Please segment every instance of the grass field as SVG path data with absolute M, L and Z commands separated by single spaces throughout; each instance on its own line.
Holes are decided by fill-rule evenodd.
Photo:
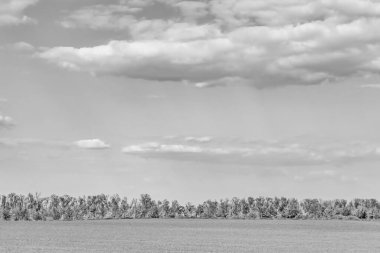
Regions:
M 0 222 L 0 252 L 295 252 L 380 252 L 380 222 L 336 221 L 286 220 L 282 221 L 270 220 L 188 220 L 164 219 L 152 220 L 118 220 L 59 222 Z

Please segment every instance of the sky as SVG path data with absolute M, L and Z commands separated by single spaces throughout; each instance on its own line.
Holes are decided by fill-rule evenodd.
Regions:
M 380 198 L 378 179 L 380 175 L 380 37 L 380 2 L 372 0 L 281 0 L 216 0 L 194 1 L 168 0 L 80 0 L 1 0 L 0 8 L 0 194 L 38 192 L 45 196 L 52 194 L 68 194 L 76 196 L 102 193 L 123 195 L 132 198 L 148 192 L 154 199 L 176 199 L 182 202 L 199 202 L 209 199 L 255 196 L 281 196 L 301 198 Z

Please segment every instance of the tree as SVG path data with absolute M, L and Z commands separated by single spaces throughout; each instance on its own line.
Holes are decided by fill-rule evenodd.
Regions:
M 165 199 L 165 201 L 164 199 L 161 205 L 159 205 L 159 217 L 164 218 L 165 218 L 169 217 L 170 213 L 170 203 L 169 201 Z
M 222 218 L 226 218 L 228 215 L 228 199 L 224 200 L 221 199 L 218 204 L 217 206 L 216 217 Z
M 289 218 L 293 219 L 299 217 L 299 216 L 301 213 L 300 207 L 298 202 L 299 201 L 293 198 L 294 199 L 290 199 L 288 204 L 285 210 L 285 214 L 287 218 Z
M 141 208 L 141 217 L 144 218 L 150 218 L 149 216 L 149 212 L 152 207 L 152 200 L 149 194 L 141 194 L 140 198 Z
M 322 209 L 321 203 L 316 199 L 306 199 L 301 202 L 301 206 L 308 217 L 308 218 L 312 218 L 317 219 L 321 218 L 323 214 Z
M 232 218 L 239 217 L 240 209 L 240 201 L 237 197 L 233 197 L 229 203 L 229 209 L 228 216 Z
M 324 201 L 316 199 L 304 199 L 299 203 L 297 199 L 259 197 L 255 199 L 251 197 L 240 199 L 236 197 L 218 201 L 208 200 L 196 206 L 188 202 L 185 207 L 175 200 L 171 202 L 165 200 L 156 202 L 147 194 L 142 194 L 139 199 L 133 199 L 129 204 L 127 198 L 121 199 L 117 194 L 109 197 L 103 194 L 85 197 L 74 197 L 67 195 L 60 196 L 54 195 L 42 199 L 39 194 L 18 195 L 14 193 L 6 195 L 0 195 L 0 220 L 45 220 L 48 216 L 55 220 L 107 219 L 144 218 L 239 218 L 243 219 L 272 218 L 282 218 L 293 219 L 301 217 L 311 219 L 380 219 L 380 203 L 375 199 L 354 199 L 349 202 L 343 199 Z
M 111 196 L 110 200 L 108 204 L 108 206 L 110 206 L 111 217 L 114 218 L 119 218 L 120 216 L 119 207 L 121 199 L 120 198 L 118 194 L 114 194 L 116 195 Z
M 171 205 L 169 213 L 169 217 L 173 218 L 177 217 L 178 213 L 178 209 L 180 205 L 179 204 L 177 200 L 173 200 L 171 203 Z
M 196 216 L 196 207 L 192 204 L 189 202 L 188 202 L 185 207 L 184 216 L 187 218 L 195 218 Z

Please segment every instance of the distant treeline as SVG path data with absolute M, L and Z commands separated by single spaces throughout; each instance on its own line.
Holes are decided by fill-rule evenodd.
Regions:
M 8 195 L 0 195 L 1 202 L 0 211 L 0 220 L 78 220 L 101 219 L 130 219 L 153 218 L 204 218 L 211 219 L 215 218 L 232 219 L 342 219 L 371 220 L 380 218 L 380 203 L 375 199 L 355 199 L 349 202 L 342 199 L 332 200 L 306 199 L 299 201 L 293 198 L 284 198 L 256 197 L 224 199 L 218 201 L 208 200 L 196 206 L 190 203 L 182 205 L 176 200 L 169 202 L 168 200 L 158 201 L 152 200 L 149 194 L 142 194 L 139 199 L 133 199 L 129 201 L 125 198 L 121 198 L 117 195 L 109 196 L 102 194 L 94 196 L 80 197 L 74 197 L 66 195 L 62 196 L 53 195 L 49 197 L 41 197 L 37 194 L 19 195 L 12 193 Z

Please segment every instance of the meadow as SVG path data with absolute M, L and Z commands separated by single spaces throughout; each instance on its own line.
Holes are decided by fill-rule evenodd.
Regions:
M 126 219 L 124 220 L 94 220 L 72 221 L 40 221 L 0 222 L 0 252 L 139 252 L 380 252 L 380 222 L 376 221 L 308 220 L 237 220 L 215 219 Z

